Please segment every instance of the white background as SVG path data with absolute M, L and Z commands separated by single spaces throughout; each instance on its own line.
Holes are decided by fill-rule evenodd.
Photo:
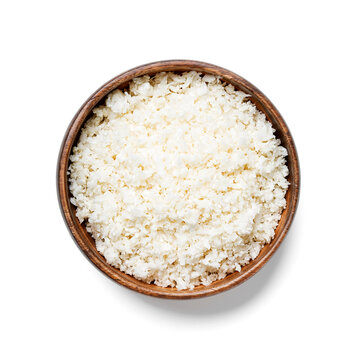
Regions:
M 1 216 L 0 355 L 1 359 L 162 359 L 266 359 L 359 359 L 359 254 L 360 248 L 359 221 L 359 141 L 360 27 L 358 1 L 140 1 L 15 1 L 3 2 L 0 9 L 1 57 L 1 129 Z M 268 264 L 249 281 L 233 290 L 205 299 L 181 301 L 155 299 L 132 292 L 108 280 L 86 260 L 74 244 L 64 224 L 58 207 L 55 183 L 56 160 L 62 137 L 73 115 L 90 94 L 112 77 L 135 66 L 152 61 L 177 58 L 201 60 L 225 67 L 243 76 L 262 90 L 280 110 L 292 132 L 298 149 L 302 174 L 301 198 L 295 221 L 284 243 Z

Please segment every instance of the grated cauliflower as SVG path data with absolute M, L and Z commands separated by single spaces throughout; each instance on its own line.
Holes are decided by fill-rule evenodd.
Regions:
M 95 239 L 97 248 L 109 264 L 144 282 L 179 289 L 191 289 L 200 284 L 206 285 L 235 271 L 240 271 L 241 267 L 257 257 L 262 247 L 271 241 L 282 212 L 286 205 L 285 196 L 288 187 L 286 159 L 287 151 L 274 136 L 274 130 L 263 114 L 248 100 L 248 95 L 221 81 L 218 77 L 191 72 L 181 74 L 163 73 L 133 79 L 126 90 L 115 90 L 107 96 L 105 104 L 94 109 L 93 115 L 83 127 L 80 138 L 72 153 L 69 174 L 71 201 L 77 208 L 77 216 L 81 222 L 85 221 L 87 229 Z

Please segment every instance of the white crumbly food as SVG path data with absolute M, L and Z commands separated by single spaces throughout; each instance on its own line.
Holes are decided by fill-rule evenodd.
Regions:
M 71 201 L 77 208 L 77 216 L 81 222 L 85 221 L 88 230 L 95 239 L 97 248 L 109 264 L 145 282 L 180 289 L 191 289 L 200 284 L 206 285 L 235 271 L 240 271 L 241 267 L 257 257 L 262 247 L 271 241 L 282 212 L 286 205 L 285 195 L 288 188 L 286 158 L 287 152 L 274 135 L 274 130 L 264 114 L 256 109 L 245 93 L 236 90 L 216 77 L 195 72 L 181 74 L 160 73 L 152 77 L 144 76 L 132 80 L 126 90 L 116 90 L 109 94 L 104 105 L 95 108 L 92 116 L 83 127 L 79 141 L 73 150 L 69 172 Z

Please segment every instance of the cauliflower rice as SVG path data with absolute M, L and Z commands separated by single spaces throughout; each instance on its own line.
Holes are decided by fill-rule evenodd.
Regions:
M 95 240 L 97 249 L 111 265 L 147 283 L 180 289 L 191 289 L 200 284 L 206 285 L 235 271 L 240 271 L 241 267 L 257 257 L 262 247 L 271 241 L 282 212 L 286 205 L 285 195 L 288 187 L 286 159 L 287 151 L 275 137 L 271 123 L 248 100 L 248 95 L 221 81 L 218 77 L 191 72 L 176 74 L 168 72 L 133 79 L 126 90 L 115 90 L 107 96 L 105 104 L 94 109 L 93 116 L 84 124 L 78 144 L 74 147 L 69 168 L 71 201 L 75 206 L 78 219 L 84 223 Z

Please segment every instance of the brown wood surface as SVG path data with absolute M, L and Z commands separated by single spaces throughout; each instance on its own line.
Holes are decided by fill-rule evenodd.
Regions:
M 254 86 L 240 76 L 220 67 L 203 62 L 184 60 L 172 60 L 151 63 L 134 68 L 117 76 L 103 85 L 89 97 L 79 110 L 72 120 L 65 134 L 58 158 L 57 177 L 57 188 L 60 207 L 65 221 L 76 243 L 88 259 L 100 270 L 106 275 L 118 283 L 138 292 L 148 295 L 165 298 L 178 299 L 194 298 L 212 295 L 229 289 L 243 282 L 259 271 L 279 247 L 289 229 L 295 213 L 299 197 L 300 182 L 299 163 L 294 141 L 287 126 L 279 112 L 266 96 Z M 288 151 L 287 163 L 289 170 L 288 180 L 291 184 L 286 195 L 287 207 L 283 212 L 275 233 L 274 239 L 261 250 L 257 258 L 241 269 L 243 271 L 230 274 L 223 279 L 214 282 L 207 286 L 198 286 L 191 290 L 178 290 L 171 288 L 164 288 L 151 284 L 147 284 L 134 278 L 107 264 L 104 258 L 96 249 L 94 240 L 86 230 L 84 226 L 80 224 L 75 214 L 75 208 L 70 202 L 70 197 L 67 171 L 69 164 L 69 158 L 73 146 L 77 141 L 80 129 L 95 106 L 100 102 L 113 90 L 117 88 L 124 88 L 132 78 L 148 74 L 152 75 L 158 72 L 171 71 L 181 72 L 193 70 L 203 73 L 218 75 L 225 81 L 232 84 L 238 89 L 252 96 L 250 100 L 263 112 L 276 130 L 275 135 L 280 139 L 282 144 Z

